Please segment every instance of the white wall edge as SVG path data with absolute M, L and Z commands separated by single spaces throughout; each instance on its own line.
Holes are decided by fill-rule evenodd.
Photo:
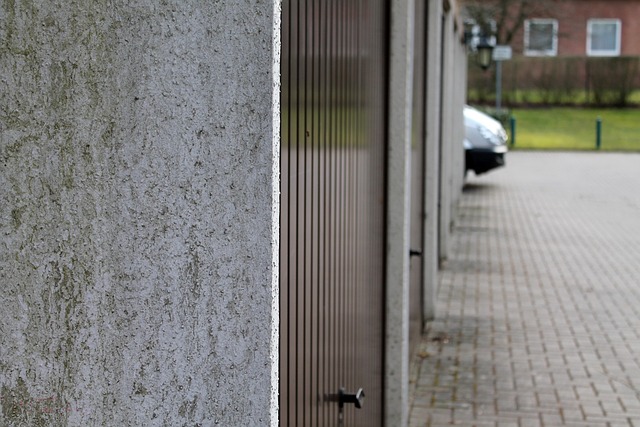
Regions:
M 280 153 L 281 137 L 280 133 L 281 113 L 280 97 L 281 83 L 280 69 L 281 65 L 281 29 L 282 7 L 281 0 L 274 0 L 273 9 L 272 50 L 273 54 L 272 75 L 272 148 L 273 161 L 272 174 L 272 243 L 271 290 L 272 294 L 271 305 L 271 340 L 270 345 L 271 377 L 270 404 L 270 427 L 277 427 L 279 423 L 279 322 L 280 315 L 279 284 L 280 222 Z

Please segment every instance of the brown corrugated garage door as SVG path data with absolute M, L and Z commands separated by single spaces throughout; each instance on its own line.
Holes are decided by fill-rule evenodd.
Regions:
M 383 401 L 384 269 L 386 90 L 386 64 L 387 4 L 381 0 L 291 0 L 283 2 L 281 197 L 281 244 L 280 265 L 281 327 L 280 356 L 280 425 L 285 426 L 381 426 Z M 366 396 L 361 409 L 356 408 L 355 395 L 360 388 Z M 344 405 L 339 404 L 341 387 L 346 392 Z

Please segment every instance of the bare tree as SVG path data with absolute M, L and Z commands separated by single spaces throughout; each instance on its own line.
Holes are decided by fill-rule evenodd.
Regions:
M 463 4 L 465 8 L 467 17 L 474 21 L 480 28 L 484 34 L 493 34 L 495 29 L 496 40 L 498 44 L 510 44 L 515 35 L 522 27 L 526 19 L 538 17 L 543 17 L 553 12 L 553 5 L 558 0 L 463 0 Z

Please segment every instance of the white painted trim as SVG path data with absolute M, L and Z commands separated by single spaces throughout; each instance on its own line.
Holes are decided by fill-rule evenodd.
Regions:
M 272 74 L 272 151 L 273 161 L 271 181 L 272 189 L 272 221 L 271 228 L 272 242 L 271 249 L 272 253 L 271 278 L 271 307 L 270 378 L 270 427 L 278 427 L 279 423 L 279 321 L 280 316 L 279 309 L 280 305 L 279 296 L 279 263 L 280 241 L 280 153 L 281 137 L 280 133 L 281 111 L 280 99 L 281 81 L 280 71 L 281 63 L 281 17 L 282 13 L 281 0 L 274 0 L 273 9 L 272 48 L 273 53 Z

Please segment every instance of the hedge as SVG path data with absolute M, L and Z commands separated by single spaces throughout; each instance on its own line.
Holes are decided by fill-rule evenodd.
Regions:
M 559 105 L 628 106 L 631 94 L 635 90 L 640 90 L 640 57 L 519 57 L 502 63 L 503 76 L 502 80 L 503 94 L 503 102 L 507 105 L 534 104 Z M 495 98 L 495 65 L 487 71 L 482 70 L 469 60 L 468 87 L 468 102 L 486 103 Z

